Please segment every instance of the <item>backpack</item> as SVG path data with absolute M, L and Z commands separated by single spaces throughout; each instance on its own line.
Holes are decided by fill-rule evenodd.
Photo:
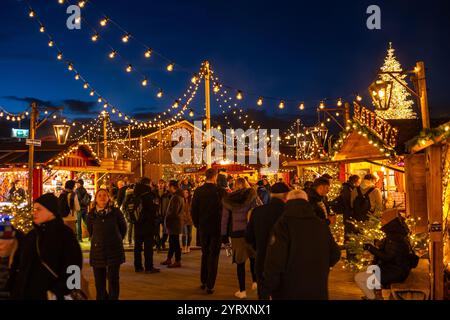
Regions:
M 264 204 L 268 204 L 270 200 L 270 195 L 266 188 L 263 186 L 259 186 L 257 189 L 257 195 L 259 198 L 263 203 Z
M 135 224 L 141 222 L 142 222 L 144 216 L 143 211 L 143 205 L 142 196 L 143 196 L 149 193 L 148 192 L 143 194 L 138 197 L 134 196 L 134 192 L 128 194 L 122 207 L 126 218 L 129 223 Z
M 85 191 L 81 199 L 79 199 L 79 203 L 82 208 L 88 208 L 91 202 L 91 195 L 86 191 Z
M 359 221 L 366 221 L 371 208 L 371 205 L 369 196 L 371 192 L 375 190 L 375 187 L 370 188 L 365 194 L 363 194 L 360 187 L 356 188 L 358 194 L 353 203 L 353 218 Z
M 71 207 L 72 205 L 73 208 L 74 194 L 72 193 L 70 193 L 70 199 L 71 205 L 70 205 L 69 206 L 68 197 L 68 192 L 64 191 L 63 191 L 58 198 L 58 209 L 61 216 L 61 217 L 65 218 L 65 217 L 69 216 L 69 215 L 71 211 Z

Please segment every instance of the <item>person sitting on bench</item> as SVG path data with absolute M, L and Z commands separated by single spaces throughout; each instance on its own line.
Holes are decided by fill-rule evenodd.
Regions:
M 416 257 L 410 244 L 408 236 L 409 234 L 409 229 L 403 219 L 395 208 L 384 212 L 381 219 L 382 227 L 381 229 L 387 236 L 375 246 L 372 244 L 364 244 L 364 249 L 374 255 L 374 265 L 379 266 L 380 273 L 363 272 L 356 274 L 355 279 L 358 286 L 365 295 L 364 299 L 375 300 L 375 299 L 382 300 L 381 287 L 388 288 L 391 284 L 405 281 L 414 265 L 418 261 L 413 261 Z M 379 277 L 378 281 L 370 281 L 374 275 L 378 278 Z M 369 284 L 376 284 L 374 290 Z

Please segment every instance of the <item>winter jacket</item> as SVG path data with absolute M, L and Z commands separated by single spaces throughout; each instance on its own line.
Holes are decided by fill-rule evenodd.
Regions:
M 63 223 L 62 219 L 58 218 L 39 225 L 35 225 L 33 230 L 25 235 L 21 234 L 17 234 L 18 244 L 18 248 L 14 255 L 13 262 L 11 266 L 9 283 L 8 285 L 11 291 L 11 299 L 16 300 L 47 300 L 47 291 L 53 292 L 56 296 L 58 300 L 63 300 L 64 295 L 69 293 L 66 282 L 70 274 L 67 273 L 67 268 L 72 265 L 78 266 L 81 270 L 83 263 L 82 253 L 75 235 L 72 230 Z M 41 260 L 49 266 L 58 276 L 58 279 L 42 264 Z M 38 250 L 39 250 L 41 259 L 39 257 Z
M 125 199 L 126 191 L 129 187 L 128 186 L 124 186 L 118 190 L 117 197 L 117 204 L 118 208 L 122 208 L 121 207 Z
M 257 194 L 260 199 L 264 205 L 268 204 L 270 200 L 270 194 L 266 187 L 262 186 L 258 186 L 257 190 Z
M 256 191 L 252 188 L 248 188 L 246 189 L 241 189 L 225 195 L 222 201 L 223 203 L 222 219 L 221 224 L 221 234 L 237 238 L 241 237 L 245 237 L 245 233 L 247 228 L 248 218 L 249 211 L 257 206 L 257 196 Z
M 380 283 L 387 288 L 390 284 L 405 281 L 409 274 L 411 268 L 410 265 L 409 254 L 411 250 L 408 237 L 409 230 L 404 221 L 400 218 L 396 218 L 384 226 L 380 229 L 386 234 L 386 238 L 383 239 L 379 248 L 371 246 L 369 250 L 374 256 L 375 260 L 374 262 L 380 267 L 381 273 Z
M 105 210 L 99 211 L 95 208 L 88 213 L 86 221 L 88 231 L 91 237 L 90 263 L 91 267 L 102 268 L 113 265 L 119 265 L 125 262 L 125 255 L 122 241 L 126 234 L 127 226 L 125 219 L 121 211 L 115 207 L 107 207 Z
M 194 225 L 199 231 L 201 234 L 215 236 L 220 236 L 221 228 L 222 202 L 222 197 L 226 192 L 215 184 L 211 183 L 205 183 L 205 184 L 197 188 L 194 192 L 192 201 L 191 212 Z
M 142 206 L 142 210 L 140 219 L 134 224 L 136 236 L 152 235 L 155 233 L 156 225 L 156 219 L 158 207 L 155 203 L 154 194 L 153 194 L 150 186 L 142 184 L 136 184 L 134 191 L 134 195 L 136 198 L 137 203 L 141 202 Z
M 167 209 L 165 217 L 165 224 L 167 231 L 169 235 L 178 235 L 183 233 L 184 221 L 183 216 L 184 218 L 184 200 L 182 197 L 180 190 L 178 192 L 171 195 L 169 202 L 167 206 Z
M 371 210 L 370 208 L 371 213 L 382 212 L 383 208 L 382 194 L 380 189 L 376 188 L 375 184 L 368 180 L 363 180 L 360 186 L 362 194 L 366 194 L 371 188 L 375 188 L 369 195 L 370 205 L 371 203 Z M 357 189 L 358 188 L 354 188 L 352 191 L 351 198 L 351 203 L 353 209 L 353 204 L 358 194 Z
M 84 204 L 82 203 L 84 198 L 86 197 L 90 197 L 90 196 L 87 191 L 84 187 L 81 186 L 75 190 L 76 197 L 79 203 L 80 209 L 80 211 L 87 212 L 89 207 L 89 204 Z
M 311 205 L 317 217 L 318 217 L 323 220 L 327 220 L 327 218 L 330 212 L 329 207 L 328 208 L 326 197 L 323 197 L 319 195 L 316 191 L 316 190 L 312 188 L 308 190 L 308 196 L 309 202 Z
M 167 206 L 169 202 L 171 195 L 167 190 L 164 190 L 163 193 L 160 194 L 158 189 L 154 191 L 155 198 L 158 205 L 158 217 L 162 219 L 164 219 L 165 216 L 167 211 Z
M 343 211 L 343 215 L 345 220 L 346 220 L 352 217 L 352 206 L 351 197 L 354 186 L 348 182 L 344 182 L 346 183 L 343 183 L 341 192 L 340 196 L 342 197 Z
M 271 231 L 273 227 L 283 212 L 286 204 L 281 200 L 277 198 L 272 198 L 268 204 L 257 207 L 253 210 L 246 231 L 246 240 L 256 251 L 256 259 L 255 270 L 259 280 L 263 275 L 264 263 L 266 255 L 266 251 Z
M 188 225 L 192 226 L 193 223 L 191 211 L 191 206 L 192 200 L 185 201 L 187 200 L 183 199 L 184 201 L 184 209 L 183 222 L 184 226 Z
M 326 223 L 317 217 L 311 206 L 306 200 L 296 199 L 287 202 L 284 213 L 275 225 L 268 245 L 264 267 L 261 295 L 264 300 L 270 296 L 274 299 L 292 300 L 328 300 L 328 278 L 330 267 L 334 266 L 340 259 L 340 251 Z

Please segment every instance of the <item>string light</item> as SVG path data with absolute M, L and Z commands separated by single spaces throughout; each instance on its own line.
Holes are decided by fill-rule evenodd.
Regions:
M 45 31 L 45 27 L 42 25 L 41 24 L 39 31 L 42 33 L 46 32 Z
M 215 83 L 213 89 L 213 91 L 214 93 L 218 93 L 220 91 L 220 87 L 218 83 Z
M 325 104 L 324 101 L 321 101 L 319 105 L 319 109 L 323 110 L 325 108 Z
M 68 69 L 69 71 L 73 71 L 73 66 L 70 62 L 68 65 Z
M 80 75 L 77 73 L 75 76 L 75 80 L 79 80 L 80 79 Z
M 177 100 L 175 100 L 174 105 L 173 103 L 172 108 L 176 109 L 176 107 L 177 109 L 179 105 L 179 101 Z
M 305 109 L 305 105 L 302 101 L 299 106 L 300 111 L 301 110 L 304 110 Z
M 151 58 L 152 54 L 152 49 L 147 49 L 145 52 L 144 56 L 148 59 L 149 58 Z
M 362 101 L 362 97 L 359 95 L 357 95 L 356 98 L 358 102 L 361 102 Z
M 62 60 L 63 56 L 61 52 L 59 52 L 57 56 L 58 61 L 59 60 Z
M 191 77 L 191 82 L 194 84 L 196 84 L 198 80 L 198 78 L 197 74 L 194 74 L 192 78 Z
M 84 89 L 88 89 L 89 87 L 89 85 L 86 81 L 83 86 Z
M 124 43 L 128 43 L 130 38 L 130 34 L 125 34 L 122 38 L 122 42 Z
M 91 39 L 93 42 L 97 42 L 98 38 L 99 38 L 99 34 L 98 33 L 94 33 L 96 34 L 92 35 Z
M 100 21 L 100 25 L 103 27 L 105 27 L 107 24 L 109 19 L 107 18 L 109 17 L 105 17 Z
M 112 50 L 109 54 L 109 57 L 110 59 L 114 59 L 117 53 L 114 49 L 113 52 Z
M 48 42 L 48 46 L 51 47 L 55 46 L 54 45 L 54 41 L 52 40 L 51 40 Z
M 35 16 L 35 12 L 32 10 L 30 10 L 29 15 L 30 18 L 34 18 Z
M 284 101 L 282 101 L 280 102 L 278 107 L 280 108 L 278 109 L 282 109 L 281 110 L 285 108 L 285 104 Z
M 236 99 L 241 100 L 243 99 L 243 96 L 242 91 L 238 90 L 240 91 L 237 92 Z
M 164 90 L 160 89 L 157 94 L 158 99 L 159 98 L 162 98 L 163 96 L 163 91 Z
M 86 1 L 82 0 L 83 1 L 79 1 L 78 5 L 80 8 L 84 8 L 86 4 Z
M 132 73 L 132 69 L 133 69 L 131 64 L 129 64 L 126 69 L 126 72 L 130 73 L 131 71 Z
M 342 99 L 339 99 L 337 103 L 337 106 L 340 107 L 341 107 L 343 103 L 342 104 Z
M 263 98 L 261 97 L 259 97 L 257 101 L 257 105 L 260 106 L 264 105 L 263 104 Z
M 142 81 L 142 86 L 147 86 L 148 85 L 148 81 L 147 78 L 143 78 L 145 79 Z
M 189 115 L 191 118 L 194 117 L 194 112 L 191 108 L 190 110 Z
M 168 72 L 172 72 L 174 69 L 174 65 L 175 64 L 171 63 L 169 64 L 168 64 L 166 69 L 167 69 Z

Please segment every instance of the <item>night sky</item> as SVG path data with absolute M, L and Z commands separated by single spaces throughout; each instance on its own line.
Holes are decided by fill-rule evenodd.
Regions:
M 101 32 L 101 36 L 137 68 L 166 91 L 166 99 L 156 99 L 156 88 L 141 87 L 139 75 L 125 73 L 125 62 L 118 59 L 111 61 L 106 57 L 110 50 L 103 40 L 93 43 L 90 39 L 94 31 L 83 21 L 81 30 L 67 30 L 65 6 L 58 5 L 57 0 L 30 0 L 31 4 L 67 58 L 71 60 L 94 88 L 116 106 L 127 113 L 139 116 L 167 109 L 176 97 L 184 93 L 193 72 L 197 71 L 202 61 L 208 59 L 223 83 L 242 90 L 245 96 L 242 105 L 245 109 L 256 108 L 256 99 L 258 95 L 305 101 L 307 110 L 303 112 L 312 115 L 321 99 L 336 97 L 352 100 L 352 93 L 362 93 L 368 105 L 367 87 L 374 80 L 386 54 L 388 42 L 392 41 L 399 59 L 404 67 L 413 66 L 417 60 L 424 60 L 427 65 L 430 106 L 432 117 L 450 116 L 448 87 L 450 75 L 450 6 L 448 0 L 413 1 L 409 0 L 381 1 L 234 1 L 179 0 L 149 1 L 128 0 L 124 1 L 96 0 L 83 11 L 83 18 Z M 56 61 L 56 49 L 48 47 L 46 37 L 38 31 L 38 24 L 28 17 L 28 10 L 24 1 L 2 0 L 0 40 L 0 105 L 10 111 L 20 111 L 26 108 L 31 98 L 50 105 L 63 105 L 69 118 L 91 117 L 103 109 L 74 78 L 63 63 Z M 170 74 L 165 70 L 166 60 L 156 56 L 149 60 L 143 58 L 144 49 L 133 39 L 127 44 L 121 43 L 122 32 L 113 25 L 101 28 L 98 23 L 104 13 L 127 30 L 141 42 L 178 64 L 174 72 Z M 378 4 L 382 11 L 382 30 L 371 31 L 366 28 L 366 8 L 372 4 Z M 281 117 L 302 116 L 296 104 L 287 104 L 285 111 L 278 110 L 276 101 L 266 102 L 263 108 L 270 115 Z M 201 97 L 193 102 L 193 107 L 197 114 L 202 113 L 203 101 Z M 217 106 L 213 105 L 214 114 L 218 112 Z

